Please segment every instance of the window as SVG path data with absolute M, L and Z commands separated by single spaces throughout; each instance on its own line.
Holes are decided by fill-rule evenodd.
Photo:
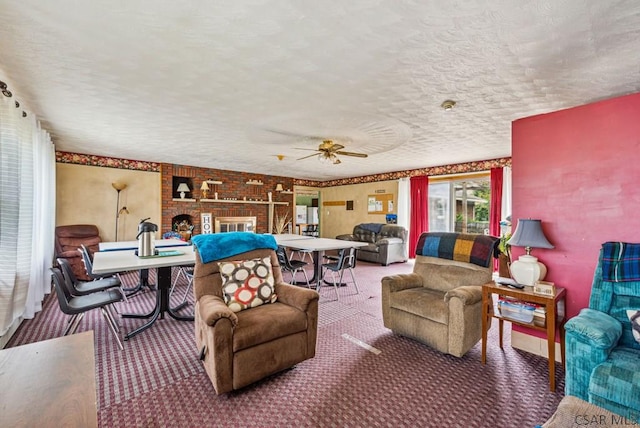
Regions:
M 479 173 L 449 178 L 443 177 L 430 178 L 429 189 L 429 230 L 435 232 L 455 232 L 489 234 L 490 178 L 489 173 Z

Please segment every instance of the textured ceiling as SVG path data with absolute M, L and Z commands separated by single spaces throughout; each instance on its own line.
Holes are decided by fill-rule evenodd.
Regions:
M 525 2 L 511 0 L 437 1 L 328 0 L 106 1 L 0 0 L 0 72 L 20 101 L 39 118 L 54 140 L 58 150 L 126 158 L 324 180 L 510 156 L 511 120 L 640 91 L 640 2 L 636 0 L 545 0 Z M 367 159 L 343 157 L 340 165 L 321 163 L 314 157 L 298 161 L 325 138 L 335 139 L 351 151 L 369 154 Z M 439 105 L 448 98 L 458 102 L 453 110 L 446 112 Z

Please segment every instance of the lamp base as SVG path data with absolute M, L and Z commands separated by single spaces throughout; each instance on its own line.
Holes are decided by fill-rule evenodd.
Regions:
M 510 267 L 511 275 L 516 282 L 528 286 L 533 286 L 537 281 L 542 280 L 546 276 L 547 270 L 546 266 L 535 257 L 530 255 L 521 255 L 517 261 L 512 262 Z
M 180 192 L 180 198 L 183 199 L 185 198 L 185 192 Z

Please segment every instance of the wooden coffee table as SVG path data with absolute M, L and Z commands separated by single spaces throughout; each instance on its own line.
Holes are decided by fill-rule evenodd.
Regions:
M 47 426 L 82 427 L 98 427 L 97 414 L 94 345 L 93 330 L 81 333 L 6 349 L 0 350 L 0 427 L 43 427 Z

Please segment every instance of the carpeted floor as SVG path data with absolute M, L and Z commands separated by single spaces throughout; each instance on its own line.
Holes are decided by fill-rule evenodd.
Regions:
M 335 298 L 334 288 L 324 287 L 321 291 L 317 352 L 315 358 L 239 391 L 222 396 L 216 395 L 197 356 L 192 322 L 181 322 L 167 317 L 125 343 L 125 351 L 120 351 L 98 311 L 87 314 L 78 331 L 94 329 L 96 339 L 96 369 L 99 421 L 100 427 L 237 427 L 402 427 L 532 427 L 545 421 L 554 412 L 563 394 L 548 391 L 547 359 L 512 349 L 506 333 L 505 349 L 499 350 L 496 321 L 490 332 L 486 365 L 480 364 L 480 342 L 461 359 L 439 353 L 415 341 L 394 335 L 382 325 L 380 302 L 380 279 L 387 274 L 411 272 L 411 263 L 389 265 L 385 267 L 359 262 L 355 273 L 362 293 L 356 295 L 353 287 L 342 288 L 340 302 L 330 300 Z M 66 324 L 66 316 L 60 312 L 55 296 L 51 294 L 44 304 L 44 309 L 34 319 L 23 322 L 8 346 L 14 346 L 60 336 Z M 153 304 L 154 292 L 148 291 L 119 306 L 121 312 L 140 312 L 148 310 Z M 122 319 L 120 324 L 126 332 L 142 324 L 144 320 Z M 564 390 L 564 373 L 557 364 L 557 391 Z M 348 338 L 360 340 L 382 352 L 377 354 L 358 345 Z M 128 275 L 125 279 L 131 286 L 137 278 Z M 190 304 L 183 312 L 193 311 Z

